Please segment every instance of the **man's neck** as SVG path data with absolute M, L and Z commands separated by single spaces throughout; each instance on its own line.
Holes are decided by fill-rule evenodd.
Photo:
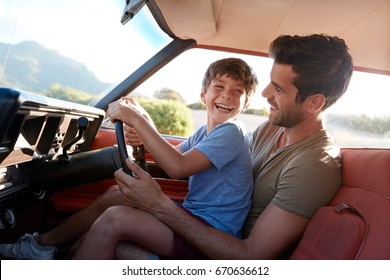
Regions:
M 322 130 L 323 130 L 323 126 L 321 118 L 316 120 L 311 122 L 309 121 L 305 121 L 298 125 L 294 127 L 290 128 L 285 128 L 284 127 L 283 132 L 279 138 L 278 142 L 278 146 L 279 148 L 291 145 L 296 143 Z

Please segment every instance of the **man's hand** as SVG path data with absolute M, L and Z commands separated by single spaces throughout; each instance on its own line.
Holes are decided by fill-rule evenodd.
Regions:
M 146 172 L 141 169 L 138 165 L 127 159 L 126 161 L 127 165 L 134 175 L 134 177 L 127 175 L 122 169 L 118 170 L 114 173 L 115 178 L 125 199 L 129 205 L 136 208 L 144 211 L 149 212 L 156 216 L 161 208 L 164 206 L 164 203 L 173 203 L 162 191 L 158 183 Z

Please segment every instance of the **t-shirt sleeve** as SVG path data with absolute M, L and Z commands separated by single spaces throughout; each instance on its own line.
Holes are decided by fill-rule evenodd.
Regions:
M 178 146 L 181 150 L 184 153 L 191 149 L 195 144 L 201 140 L 207 128 L 207 126 L 203 125 L 205 126 L 200 127 L 194 134 L 188 137 L 185 141 L 181 142 Z
M 321 156 L 304 153 L 290 161 L 282 171 L 282 175 L 278 186 L 278 190 L 272 202 L 282 209 L 291 213 L 297 214 L 306 218 L 310 218 L 318 208 L 328 204 L 341 184 L 341 177 L 339 165 L 335 162 L 334 158 L 323 153 Z
M 205 155 L 212 163 L 219 171 L 228 163 L 237 157 L 237 155 L 241 152 L 245 137 L 243 129 L 239 126 L 233 123 L 225 123 L 220 125 L 210 132 L 210 134 L 197 144 L 194 147 Z
M 181 150 L 183 153 L 187 152 L 190 148 L 190 144 L 192 140 L 192 136 L 189 137 L 189 138 L 182 142 L 178 145 Z

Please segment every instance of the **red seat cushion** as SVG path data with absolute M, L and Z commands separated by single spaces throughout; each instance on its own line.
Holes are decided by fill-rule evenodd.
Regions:
M 290 257 L 294 259 L 390 259 L 390 149 L 342 149 L 342 186 L 328 206 L 319 209 L 311 219 L 299 244 Z M 347 205 L 356 210 L 349 213 L 335 213 L 334 206 Z
M 303 260 L 314 259 L 318 260 L 327 259 L 353 259 L 358 255 L 360 250 L 364 244 L 366 235 L 368 228 L 363 218 L 346 208 L 338 211 L 339 207 L 334 207 L 330 206 L 320 208 L 316 213 L 312 221 L 308 226 L 305 232 L 305 235 L 300 244 L 300 249 L 294 251 L 290 259 L 299 259 Z

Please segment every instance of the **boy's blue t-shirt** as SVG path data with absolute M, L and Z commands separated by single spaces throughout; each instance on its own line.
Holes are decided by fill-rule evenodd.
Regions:
M 241 229 L 250 208 L 253 185 L 253 181 L 250 152 L 249 141 L 244 128 L 242 124 L 238 122 L 227 122 L 217 126 L 207 135 L 207 126 L 203 126 L 184 142 L 180 144 L 180 148 L 184 152 L 194 148 L 203 153 L 212 163 L 212 167 L 194 175 L 189 177 L 189 192 L 182 205 L 194 214 L 202 218 L 216 228 L 239 237 Z

